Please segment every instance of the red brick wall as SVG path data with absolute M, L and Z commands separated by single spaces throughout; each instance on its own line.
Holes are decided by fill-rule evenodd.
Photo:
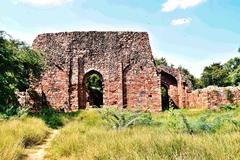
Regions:
M 40 34 L 33 42 L 33 47 L 35 50 L 39 50 L 45 54 L 47 61 L 47 68 L 40 81 L 40 85 L 49 102 L 50 105 L 67 110 L 75 110 L 86 107 L 86 92 L 84 88 L 83 80 L 86 73 L 93 70 L 102 75 L 103 79 L 103 101 L 104 105 L 114 105 L 121 106 L 126 105 L 130 107 L 140 106 L 149 107 L 153 110 L 161 110 L 160 81 L 155 68 L 149 42 L 148 34 L 144 32 L 63 32 L 59 33 Z
M 67 76 L 66 71 L 60 70 L 58 68 L 54 68 L 51 72 L 47 72 L 43 75 L 41 84 L 41 89 L 42 93 L 44 93 L 46 97 L 47 103 L 48 106 L 52 106 L 56 108 L 60 108 L 65 105 L 66 105 L 68 93 Z
M 203 89 L 195 90 L 188 94 L 188 103 L 189 108 L 211 108 L 225 104 L 231 103 L 235 103 L 239 101 L 240 99 L 240 89 L 237 87 L 220 87 L 210 86 L 208 87 Z M 231 92 L 233 97 L 231 98 L 233 99 L 228 99 L 227 92 Z

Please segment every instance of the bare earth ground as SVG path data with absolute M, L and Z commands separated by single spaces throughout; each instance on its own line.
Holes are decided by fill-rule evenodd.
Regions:
M 26 160 L 44 160 L 44 158 L 46 154 L 46 150 L 49 146 L 51 142 L 54 138 L 59 132 L 59 130 L 56 130 L 56 129 L 52 131 L 49 135 L 47 139 L 40 145 L 36 146 L 33 148 L 27 149 L 27 156 Z

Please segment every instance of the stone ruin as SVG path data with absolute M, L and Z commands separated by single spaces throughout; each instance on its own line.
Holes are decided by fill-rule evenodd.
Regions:
M 112 106 L 132 108 L 140 108 L 144 110 L 157 111 L 162 111 L 162 105 L 164 100 L 161 95 L 161 87 L 166 88 L 169 98 L 167 101 L 171 100 L 176 108 L 195 107 L 210 107 L 219 104 L 219 99 L 214 103 L 210 101 L 217 96 L 210 96 L 208 91 L 191 91 L 191 84 L 178 69 L 164 66 L 157 67 L 155 66 L 147 32 L 65 32 L 40 34 L 33 42 L 32 48 L 44 54 L 47 63 L 46 68 L 40 79 L 32 83 L 32 87 L 28 90 L 28 94 L 25 94 L 24 103 L 32 106 L 39 107 L 43 105 L 51 106 L 58 110 L 71 111 L 75 111 L 79 109 L 85 109 L 88 105 L 91 98 L 86 87 L 86 80 L 91 74 L 96 74 L 101 78 L 102 86 L 102 101 L 101 105 L 110 107 Z

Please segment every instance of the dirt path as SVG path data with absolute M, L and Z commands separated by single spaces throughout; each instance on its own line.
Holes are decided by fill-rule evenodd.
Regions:
M 30 149 L 27 149 L 27 155 L 28 155 L 26 159 L 29 160 L 44 160 L 44 156 L 46 155 L 46 150 L 49 146 L 51 142 L 54 138 L 59 132 L 59 130 L 53 130 L 48 137 L 43 143 L 44 144 L 42 144 Z

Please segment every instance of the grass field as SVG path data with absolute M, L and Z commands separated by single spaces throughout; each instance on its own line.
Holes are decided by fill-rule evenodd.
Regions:
M 240 155 L 240 116 L 239 118 L 240 109 L 239 108 L 229 111 L 220 111 L 216 112 L 205 110 L 173 110 L 163 113 L 154 114 L 149 116 L 149 112 L 145 115 L 132 115 L 128 112 L 112 111 L 105 111 L 93 110 L 80 112 L 78 116 L 71 122 L 61 129 L 60 133 L 53 141 L 48 153 L 48 159 L 117 159 L 192 159 L 207 159 L 226 160 L 239 159 Z
M 47 155 L 46 159 L 54 160 L 75 159 L 91 160 L 120 159 L 150 159 L 193 159 L 226 160 L 239 159 L 240 155 L 240 108 L 225 107 L 225 109 L 216 111 L 204 110 L 171 110 L 161 113 L 152 113 L 132 112 L 109 109 L 94 109 L 70 113 L 65 113 L 47 112 L 39 116 L 29 115 L 21 117 L 15 117 L 0 120 L 0 159 L 7 160 L 27 158 L 25 149 L 42 143 L 52 128 L 58 128 L 60 132 L 53 140 L 50 146 L 47 150 Z
M 0 159 L 3 160 L 7 160 L 20 159 L 24 157 L 25 153 L 25 148 L 28 147 L 41 143 L 48 134 L 50 130 L 45 123 L 41 120 L 37 118 L 29 117 L 24 117 L 22 118 L 14 118 L 7 120 L 0 120 Z

